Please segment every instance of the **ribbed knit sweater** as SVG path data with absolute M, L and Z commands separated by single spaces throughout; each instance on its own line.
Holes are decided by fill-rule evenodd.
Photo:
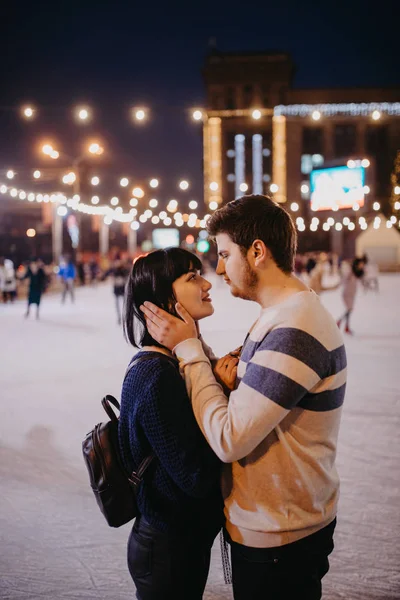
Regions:
M 138 492 L 138 507 L 140 512 L 152 526 L 162 531 L 191 534 L 213 530 L 217 531 L 223 521 L 223 505 L 220 487 L 221 464 L 202 434 L 195 420 L 184 382 L 179 372 L 178 362 L 158 352 L 142 352 L 135 357 L 146 356 L 146 360 L 140 361 L 132 368 L 125 379 L 122 390 L 119 435 L 120 448 L 124 464 L 130 472 L 135 468 L 153 451 L 156 457 L 144 476 Z

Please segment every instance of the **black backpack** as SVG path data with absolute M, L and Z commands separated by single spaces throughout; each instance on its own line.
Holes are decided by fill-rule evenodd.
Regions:
M 93 430 L 87 434 L 82 444 L 83 457 L 89 474 L 90 484 L 98 505 L 110 527 L 120 527 L 136 517 L 138 513 L 136 498 L 137 489 L 142 480 L 144 474 L 154 458 L 154 453 L 144 459 L 137 470 L 130 473 L 126 471 L 120 453 L 118 434 L 118 425 L 119 419 L 112 408 L 111 404 L 120 412 L 120 404 L 112 395 L 106 395 L 101 402 L 103 407 L 110 419 L 108 422 L 97 424 Z M 155 355 L 138 357 L 131 362 L 125 374 L 125 378 L 133 367 L 139 362 L 148 358 L 153 358 Z

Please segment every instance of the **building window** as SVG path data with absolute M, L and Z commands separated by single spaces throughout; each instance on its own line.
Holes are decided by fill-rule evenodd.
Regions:
M 244 86 L 243 90 L 243 94 L 244 108 L 249 108 L 252 106 L 253 102 L 253 86 L 249 84 L 248 84 Z
M 302 142 L 303 150 L 303 154 L 322 154 L 323 150 L 323 129 L 319 127 L 304 127 L 303 130 Z
M 226 91 L 226 109 L 228 110 L 232 110 L 236 109 L 235 88 L 231 87 L 228 87 Z
M 310 174 L 313 169 L 321 167 L 324 163 L 324 157 L 320 154 L 303 154 L 301 157 L 301 173 L 305 175 Z
M 336 124 L 334 130 L 334 158 L 348 157 L 356 152 L 357 144 L 357 130 L 355 124 Z

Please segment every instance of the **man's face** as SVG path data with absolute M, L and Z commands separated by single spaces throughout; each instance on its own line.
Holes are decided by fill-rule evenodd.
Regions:
M 216 271 L 217 275 L 221 275 L 230 287 L 231 294 L 236 297 L 248 300 L 255 300 L 258 280 L 257 274 L 252 269 L 247 259 L 242 253 L 240 247 L 232 241 L 229 235 L 225 233 L 221 233 L 216 236 L 216 240 L 218 248 L 218 263 Z

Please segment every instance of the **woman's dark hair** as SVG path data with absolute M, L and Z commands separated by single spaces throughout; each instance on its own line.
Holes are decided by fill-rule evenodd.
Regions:
M 172 285 L 179 277 L 191 271 L 201 270 L 202 264 L 197 256 L 184 249 L 172 247 L 161 250 L 157 250 L 137 259 L 133 265 L 130 273 L 125 292 L 123 325 L 125 338 L 135 347 L 152 345 L 161 346 L 148 332 L 145 319 L 140 307 L 146 300 L 176 316 L 175 307 L 176 300 L 174 296 Z
M 267 196 L 259 195 L 247 195 L 232 201 L 225 205 L 214 213 L 207 223 L 207 229 L 210 236 L 214 237 L 220 233 L 227 233 L 232 241 L 240 247 L 244 256 L 255 240 L 262 240 L 270 252 L 277 266 L 285 273 L 290 274 L 293 270 L 297 244 L 297 237 L 296 230 L 290 216 L 283 207 Z

